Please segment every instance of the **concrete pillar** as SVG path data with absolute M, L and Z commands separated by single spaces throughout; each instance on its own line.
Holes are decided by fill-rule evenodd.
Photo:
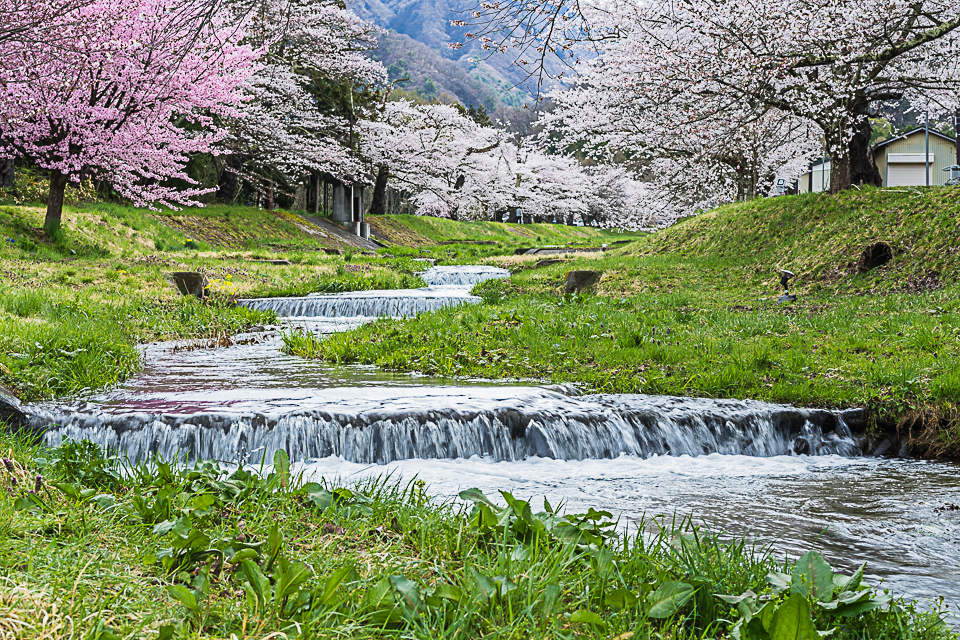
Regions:
M 332 220 L 338 222 L 351 222 L 352 218 L 351 205 L 351 194 L 349 188 L 341 184 L 334 184 L 333 189 L 333 199 Z

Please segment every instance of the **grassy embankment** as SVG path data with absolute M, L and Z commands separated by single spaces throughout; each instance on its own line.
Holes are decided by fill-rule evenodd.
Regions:
M 0 637 L 21 639 L 218 638 L 603 638 L 790 638 L 813 640 L 829 633 L 834 640 L 945 640 L 958 638 L 937 617 L 861 584 L 862 570 L 849 577 L 836 572 L 815 552 L 788 563 L 741 542 L 727 542 L 685 523 L 662 522 L 659 535 L 636 537 L 618 531 L 605 512 L 561 515 L 503 494 L 507 507 L 496 506 L 475 490 L 461 494 L 471 508 L 438 502 L 424 495 L 422 482 L 399 486 L 383 480 L 349 487 L 302 482 L 281 455 L 268 475 L 220 469 L 215 462 L 184 469 L 156 462 L 123 472 L 89 444 L 69 444 L 51 451 L 0 434 L 0 596 Z
M 349 245 L 345 256 L 328 255 L 322 250 L 339 246 L 290 214 L 235 207 L 217 207 L 162 214 L 109 204 L 91 204 L 66 210 L 63 241 L 53 243 L 42 235 L 43 208 L 36 206 L 0 206 L 0 381 L 24 399 L 69 395 L 116 384 L 141 366 L 135 344 L 162 339 L 191 338 L 221 340 L 244 328 L 273 321 L 272 315 L 252 312 L 232 304 L 234 297 L 301 294 L 305 292 L 410 286 L 422 284 L 412 273 L 413 265 L 384 266 L 349 264 Z M 212 280 L 211 299 L 207 304 L 180 295 L 167 279 L 174 271 L 203 271 Z M 275 265 L 265 260 L 289 259 L 290 265 Z
M 411 257 L 435 257 L 445 260 L 473 260 L 478 253 L 511 253 L 519 246 L 530 246 L 539 237 L 562 243 L 594 244 L 611 235 L 591 229 L 564 228 L 556 231 L 549 225 L 463 225 L 444 221 L 422 223 L 407 216 L 402 225 L 386 218 L 375 224 L 383 241 L 396 246 L 391 257 L 371 256 L 307 219 L 282 211 L 269 212 L 247 207 L 217 206 L 173 212 L 157 212 L 105 203 L 86 204 L 66 208 L 63 239 L 53 243 L 42 234 L 43 206 L 0 204 L 0 384 L 10 387 L 23 399 L 70 395 L 113 385 L 139 368 L 137 343 L 174 338 L 211 339 L 222 343 L 227 336 L 252 325 L 271 322 L 274 318 L 231 305 L 236 297 L 290 296 L 310 293 L 423 286 L 416 274 L 424 265 Z M 179 295 L 167 279 L 174 271 L 202 271 L 213 281 L 208 305 Z M 475 231 L 493 246 L 458 242 Z M 287 260 L 291 264 L 271 264 L 266 260 Z
M 290 336 L 287 347 L 295 353 L 336 362 L 357 362 L 446 376 L 535 379 L 553 382 L 578 382 L 591 391 L 751 398 L 829 407 L 865 406 L 882 428 L 898 428 L 920 454 L 960 457 L 960 330 L 958 277 L 960 273 L 960 202 L 953 188 L 851 191 L 838 196 L 816 195 L 761 200 L 722 208 L 602 254 L 571 255 L 561 263 L 537 268 L 541 256 L 512 256 L 488 259 L 513 270 L 509 281 L 484 283 L 476 289 L 485 304 L 438 312 L 403 321 L 381 321 L 321 342 L 305 336 Z M 858 276 L 854 264 L 864 246 L 875 241 L 888 242 L 896 252 L 892 263 Z M 577 268 L 604 272 L 592 293 L 561 296 L 565 272 Z M 790 290 L 800 296 L 797 303 L 779 306 L 778 268 L 798 274 Z

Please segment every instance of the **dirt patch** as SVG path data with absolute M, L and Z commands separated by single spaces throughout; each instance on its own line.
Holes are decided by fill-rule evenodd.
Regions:
M 226 221 L 208 217 L 174 216 L 160 216 L 155 218 L 162 224 L 180 231 L 189 239 L 199 240 L 212 246 L 235 249 L 243 248 L 246 238 L 235 226 Z
M 370 216 L 365 219 L 370 225 L 371 237 L 384 244 L 411 247 L 434 245 L 437 244 L 426 236 L 412 230 L 396 220 L 380 216 Z

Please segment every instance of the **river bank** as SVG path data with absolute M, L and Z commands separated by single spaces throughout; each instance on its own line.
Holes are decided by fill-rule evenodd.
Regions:
M 76 636 L 108 638 L 300 637 L 516 638 L 702 638 L 749 632 L 806 639 L 828 631 L 836 638 L 945 639 L 957 637 L 932 614 L 861 584 L 863 571 L 833 571 L 818 553 L 805 554 L 796 564 L 739 540 L 722 539 L 685 521 L 647 522 L 631 533 L 620 530 L 607 512 L 560 513 L 547 502 L 531 504 L 509 494 L 488 497 L 478 491 L 465 491 L 456 503 L 430 498 L 422 482 L 369 479 L 346 485 L 328 477 L 318 485 L 280 454 L 262 472 L 224 468 L 211 461 L 184 468 L 154 459 L 126 470 L 88 445 L 70 444 L 53 450 L 0 434 L 3 461 L 0 506 L 4 524 L 0 531 L 0 628 L 22 638 Z

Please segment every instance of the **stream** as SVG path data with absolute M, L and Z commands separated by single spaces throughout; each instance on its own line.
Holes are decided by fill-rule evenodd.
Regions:
M 594 507 L 613 512 L 627 528 L 655 516 L 690 517 L 726 534 L 747 536 L 783 555 L 819 548 L 832 564 L 851 570 L 866 561 L 868 580 L 921 602 L 943 594 L 951 607 L 960 604 L 960 471 L 957 464 L 865 457 L 847 425 L 849 414 L 743 400 L 713 400 L 635 395 L 579 395 L 572 388 L 429 378 L 359 366 L 337 367 L 282 354 L 280 330 L 298 330 L 324 334 L 351 329 L 379 316 L 403 317 L 449 305 L 480 302 L 468 292 L 475 281 L 508 275 L 505 270 L 488 267 L 433 267 L 422 275 L 429 286 L 424 289 L 362 292 L 241 301 L 252 308 L 275 310 L 282 318 L 280 326 L 236 337 L 232 347 L 211 348 L 202 342 L 164 343 L 146 346 L 143 371 L 123 385 L 77 402 L 30 406 L 32 426 L 45 431 L 49 445 L 83 437 L 137 460 L 154 454 L 190 460 L 204 458 L 258 465 L 282 448 L 308 477 L 340 478 L 343 482 L 382 474 L 426 480 L 430 492 L 443 499 L 455 499 L 460 490 L 476 486 L 495 498 L 500 488 L 538 503 L 544 497 L 575 512 Z

